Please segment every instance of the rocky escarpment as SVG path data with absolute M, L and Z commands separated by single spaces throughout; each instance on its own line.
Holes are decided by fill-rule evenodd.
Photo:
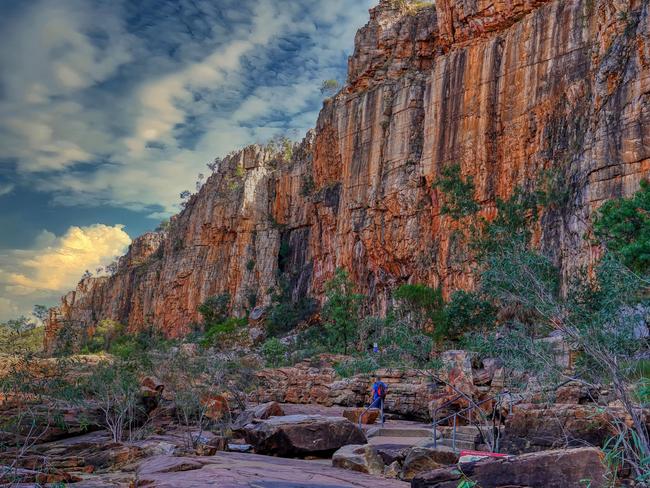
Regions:
M 576 265 L 591 263 L 597 253 L 583 239 L 592 213 L 605 199 L 633 193 L 650 170 L 650 4 L 641 0 L 515 0 L 510 2 L 442 0 L 401 10 L 384 0 L 370 12 L 370 22 L 358 32 L 345 86 L 340 93 L 325 102 L 315 129 L 289 155 L 254 146 L 225 158 L 201 190 L 172 221 L 169 231 L 137 238 L 114 276 L 82 281 L 51 314 L 48 338 L 65 324 L 77 321 L 91 325 L 106 317 L 126 323 L 133 331 L 150 323 L 171 336 L 182 335 L 198 317 L 197 305 L 210 295 L 229 291 L 235 311 L 269 303 L 269 291 L 284 273 L 294 298 L 307 294 L 322 298 L 324 284 L 338 267 L 347 267 L 374 312 L 385 310 L 392 288 L 404 282 L 422 282 L 450 289 L 471 286 L 472 280 L 454 222 L 441 214 L 439 196 L 431 187 L 445 165 L 459 163 L 464 175 L 473 177 L 483 214 L 492 216 L 495 198 L 509 195 L 515 186 L 530 188 L 541 171 L 552 171 L 564 197 L 545 211 L 535 237 L 550 252 L 566 274 Z

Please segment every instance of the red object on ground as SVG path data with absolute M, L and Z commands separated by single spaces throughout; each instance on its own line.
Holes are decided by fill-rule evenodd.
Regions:
M 493 457 L 508 457 L 508 455 L 507 454 L 499 453 L 495 453 L 480 451 L 466 450 L 464 450 L 460 452 L 460 457 L 465 456 L 470 456 Z

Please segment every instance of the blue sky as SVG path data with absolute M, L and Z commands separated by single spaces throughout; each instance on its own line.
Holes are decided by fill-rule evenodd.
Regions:
M 298 138 L 314 124 L 323 100 L 318 88 L 322 80 L 332 78 L 343 81 L 356 30 L 365 23 L 374 0 L 42 0 L 0 1 L 0 230 L 0 321 L 27 311 L 35 303 L 54 304 L 60 294 L 76 284 L 82 271 L 106 264 L 125 249 L 130 239 L 155 226 L 165 216 L 177 211 L 180 191 L 193 188 L 197 173 L 206 172 L 206 163 L 239 147 L 283 134 Z

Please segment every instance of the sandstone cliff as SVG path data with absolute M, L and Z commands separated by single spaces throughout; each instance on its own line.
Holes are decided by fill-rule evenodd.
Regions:
M 91 324 L 108 317 L 128 324 L 133 330 L 150 323 L 172 336 L 182 335 L 198 317 L 197 306 L 208 296 L 228 290 L 240 312 L 251 303 L 266 304 L 280 272 L 288 276 L 294 298 L 308 293 L 320 298 L 324 283 L 339 265 L 348 269 L 375 311 L 384 310 L 391 288 L 405 282 L 422 282 L 450 289 L 472 285 L 462 248 L 458 244 L 453 222 L 439 213 L 438 194 L 430 187 L 445 164 L 460 163 L 463 174 L 473 176 L 479 201 L 489 216 L 496 196 L 507 196 L 515 186 L 530 187 L 539 171 L 552 169 L 558 175 L 569 196 L 544 214 L 537 233 L 540 245 L 551 252 L 564 271 L 593 260 L 596 251 L 585 244 L 584 233 L 594 209 L 605 199 L 634 193 L 643 177 L 650 175 L 650 1 L 641 0 L 441 0 L 400 10 L 387 0 L 370 11 L 370 22 L 357 33 L 346 84 L 339 94 L 325 102 L 314 131 L 289 156 L 254 145 L 227 157 L 164 233 L 148 234 L 136 239 L 113 277 L 83 280 L 51 313 L 48 338 L 67 320 Z

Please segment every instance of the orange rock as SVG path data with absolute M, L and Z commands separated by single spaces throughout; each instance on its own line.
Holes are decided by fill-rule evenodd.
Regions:
M 203 399 L 202 404 L 206 409 L 205 416 L 210 419 L 215 421 L 222 420 L 226 415 L 230 415 L 231 412 L 227 398 L 223 394 L 218 394 Z
M 344 410 L 342 415 L 349 420 L 355 424 L 359 423 L 359 419 L 361 418 L 361 424 L 374 424 L 377 420 L 379 418 L 380 412 L 378 409 L 371 409 L 365 412 L 366 408 L 356 408 L 354 409 L 348 409 Z

